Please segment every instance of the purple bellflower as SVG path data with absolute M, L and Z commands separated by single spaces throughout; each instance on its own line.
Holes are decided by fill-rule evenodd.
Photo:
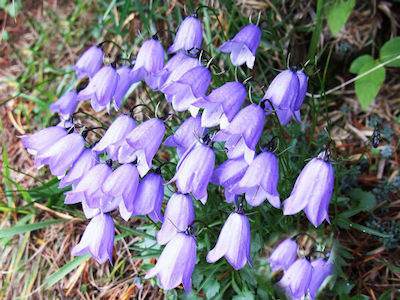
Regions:
M 212 263 L 217 262 L 223 255 L 236 270 L 243 268 L 247 261 L 252 268 L 253 266 L 250 257 L 250 243 L 251 245 L 250 227 L 248 219 L 246 215 L 244 215 L 242 205 L 240 204 L 239 208 L 232 212 L 226 221 L 221 231 L 215 246 L 207 255 L 207 262 Z
M 230 57 L 231 61 L 234 66 L 239 66 L 246 63 L 247 67 L 251 69 L 253 68 L 255 59 L 255 54 L 260 42 L 261 38 L 261 30 L 258 26 L 253 24 L 249 24 L 240 30 L 232 40 L 226 42 L 220 46 L 219 50 L 226 53 L 231 53 Z
M 309 287 L 312 275 L 312 267 L 310 262 L 305 258 L 299 258 L 289 267 L 287 271 L 285 271 L 283 276 L 281 280 L 276 284 L 280 287 L 286 292 L 291 299 L 297 299 L 305 296 Z
M 213 172 L 215 160 L 215 155 L 214 150 L 210 147 L 211 143 L 207 134 L 204 139 L 204 143 L 198 142 L 197 141 L 184 153 L 177 166 L 175 176 L 168 182 L 170 183 L 175 181 L 179 192 L 185 194 L 192 192 L 195 198 L 199 200 L 204 204 L 207 202 L 207 187 Z
M 225 146 L 228 158 L 236 158 L 244 155 L 245 160 L 250 164 L 254 157 L 255 151 L 255 147 L 261 135 L 264 125 L 265 115 L 263 109 L 259 106 L 255 104 L 251 104 L 240 110 L 227 127 L 221 130 L 215 135 L 214 140 L 218 142 L 226 141 Z
M 302 70 L 298 70 L 296 73 L 297 77 L 298 75 L 299 83 L 299 89 L 298 94 L 293 106 L 293 119 L 296 121 L 301 122 L 301 120 L 300 109 L 304 100 L 307 91 L 308 83 L 308 77 Z
M 311 299 L 315 299 L 317 294 L 317 292 L 321 285 L 328 276 L 332 274 L 332 270 L 333 266 L 332 263 L 328 262 L 321 258 L 317 258 L 311 262 L 311 264 L 313 268 L 312 277 L 310 282 L 309 291 L 311 298 Z
M 238 82 L 228 82 L 214 90 L 203 100 L 198 101 L 194 105 L 205 109 L 202 114 L 201 123 L 202 127 L 213 127 L 222 124 L 221 128 L 226 127 L 229 122 L 231 122 L 239 110 L 245 99 L 247 94 L 246 89 L 242 83 Z
M 203 34 L 202 29 L 201 21 L 197 18 L 197 14 L 194 15 L 186 17 L 182 22 L 179 27 L 173 43 L 168 50 L 168 54 L 170 54 L 182 50 L 201 49 L 202 37 Z
M 87 76 L 92 77 L 97 73 L 101 66 L 103 61 L 103 52 L 101 48 L 96 46 L 92 46 L 86 50 L 80 57 L 73 68 L 75 69 L 77 78 L 79 79 L 83 78 Z
M 181 282 L 187 294 L 189 294 L 191 289 L 191 278 L 194 268 L 196 260 L 196 241 L 194 237 L 191 233 L 185 233 L 190 230 L 186 230 L 184 232 L 177 233 L 164 249 L 159 258 L 156 265 L 146 273 L 145 279 L 148 279 L 157 276 L 161 287 L 165 290 L 170 290 L 177 287 Z
M 174 134 L 166 138 L 163 145 L 170 147 L 177 147 L 177 153 L 180 158 L 185 152 L 196 140 L 199 137 L 206 133 L 205 129 L 201 127 L 201 119 L 200 115 L 195 117 L 190 117 L 185 120 L 175 132 Z
M 160 81 L 160 73 L 164 66 L 164 62 L 165 58 L 164 51 L 162 44 L 157 39 L 153 37 L 153 38 L 145 41 L 140 48 L 137 55 L 136 61 L 131 73 L 132 82 L 136 82 L 140 81 L 144 79 L 146 83 L 151 89 L 155 90 L 159 89 Z
M 292 265 L 296 258 L 298 249 L 297 243 L 293 239 L 287 238 L 278 245 L 267 260 L 270 264 L 272 270 L 275 271 L 282 269 L 286 271 Z
M 315 158 L 308 162 L 299 175 L 289 198 L 286 199 L 283 204 L 284 208 L 284 215 L 293 215 L 304 209 L 308 219 L 316 227 L 320 225 L 325 220 L 329 221 L 328 209 L 334 185 L 334 171 L 329 159 L 329 150 L 324 150 Z
M 133 212 L 132 216 L 141 215 L 148 215 L 155 222 L 163 222 L 163 218 L 161 212 L 161 208 L 164 196 L 164 182 L 159 170 L 157 170 L 154 172 L 150 171 L 142 180 L 139 185 L 136 195 L 133 201 Z
M 131 75 L 130 77 L 131 69 L 131 68 L 127 66 L 122 66 L 122 67 L 117 68 L 118 80 L 113 98 L 113 105 L 116 110 L 117 110 L 121 107 L 122 101 L 132 84 Z
M 77 97 L 77 91 L 73 90 L 66 93 L 62 96 L 55 102 L 50 104 L 50 111 L 59 113 L 61 119 L 66 120 L 70 118 L 70 117 L 74 112 L 78 104 Z
M 178 232 L 182 232 L 189 226 L 193 224 L 195 217 L 194 208 L 192 200 L 190 195 L 186 194 L 174 193 L 169 200 L 166 206 L 164 214 L 164 220 L 161 229 L 156 234 L 157 243 L 160 245 L 164 245 L 168 243 Z
M 66 129 L 60 126 L 54 126 L 46 128 L 39 131 L 29 135 L 18 136 L 22 139 L 22 144 L 27 150 L 29 154 L 35 155 L 39 152 L 49 148 L 53 145 L 59 140 L 67 135 L 68 133 Z M 40 163 L 36 164 L 40 166 Z
M 112 99 L 116 90 L 118 83 L 119 76 L 116 70 L 111 66 L 103 66 L 94 76 L 89 82 L 86 88 L 80 91 L 77 96 L 77 100 L 80 101 L 91 99 L 91 105 L 94 110 L 98 112 L 109 106 Z
M 80 256 L 89 253 L 97 262 L 101 264 L 105 263 L 108 259 L 112 264 L 112 252 L 114 240 L 114 226 L 113 219 L 109 215 L 105 214 L 99 214 L 90 221 L 85 230 L 80 241 L 72 250 L 72 255 L 76 256 Z

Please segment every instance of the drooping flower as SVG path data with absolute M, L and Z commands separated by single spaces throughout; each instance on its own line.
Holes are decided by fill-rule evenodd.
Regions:
M 293 106 L 293 119 L 296 121 L 301 122 L 301 120 L 300 109 L 302 105 L 307 91 L 308 83 L 308 76 L 301 70 L 297 70 L 296 74 L 299 80 L 299 89 L 298 94 Z
M 214 140 L 218 142 L 226 141 L 225 146 L 228 158 L 236 158 L 244 155 L 245 160 L 250 164 L 254 157 L 255 151 L 255 147 L 261 135 L 263 129 L 265 117 L 263 109 L 259 106 L 255 104 L 251 104 L 240 110 L 230 123 L 225 128 L 221 130 L 215 135 Z
M 55 102 L 50 104 L 50 111 L 59 113 L 61 119 L 66 120 L 73 114 L 78 104 L 77 98 L 77 94 L 75 90 L 71 90 L 62 96 Z
M 29 154 L 35 155 L 42 150 L 47 149 L 53 145 L 59 140 L 67 135 L 68 131 L 64 127 L 58 126 L 51 126 L 53 127 L 48 127 L 41 130 L 32 134 L 28 135 L 19 136 L 22 140 L 22 144 L 27 150 Z
M 277 271 L 281 269 L 286 270 L 292 265 L 296 258 L 298 249 L 297 243 L 293 239 L 287 238 L 278 245 L 267 260 L 270 264 L 272 270 Z
M 77 78 L 80 79 L 86 77 L 86 76 L 93 77 L 101 67 L 103 60 L 103 53 L 102 49 L 96 46 L 92 46 L 86 50 L 80 57 L 73 68 L 75 69 Z
M 226 53 L 231 53 L 230 57 L 231 61 L 234 66 L 239 66 L 246 63 L 247 67 L 251 69 L 253 68 L 255 59 L 255 54 L 260 42 L 261 38 L 261 30 L 258 26 L 253 24 L 249 24 L 240 30 L 235 36 L 232 40 L 226 42 L 218 48 L 219 50 Z
M 325 220 L 329 221 L 328 209 L 334 185 L 334 171 L 329 159 L 329 155 L 326 149 L 315 158 L 308 162 L 299 175 L 289 198 L 286 199 L 283 204 L 284 208 L 284 215 L 293 215 L 304 209 L 305 213 L 312 224 L 316 227 L 320 225 Z
M 226 221 L 221 231 L 215 246 L 207 255 L 207 262 L 212 263 L 217 262 L 223 255 L 236 270 L 243 268 L 247 261 L 252 268 L 253 268 L 250 257 L 250 246 L 251 242 L 250 231 L 250 227 L 248 219 L 243 213 L 243 209 L 239 207 L 236 212 L 232 212 Z
M 202 27 L 201 23 L 196 14 L 186 17 L 182 22 L 179 27 L 173 43 L 168 50 L 168 54 L 176 52 L 182 49 L 183 50 L 200 49 L 201 47 L 203 31 L 202 33 Z
M 80 256 L 89 253 L 98 263 L 102 264 L 108 260 L 112 263 L 112 252 L 114 240 L 114 226 L 113 219 L 109 215 L 101 213 L 97 215 L 90 221 L 85 230 L 79 243 L 73 248 L 71 253 L 75 256 Z
M 332 270 L 333 266 L 332 263 L 328 262 L 321 258 L 317 258 L 311 262 L 312 268 L 313 266 L 312 276 L 309 287 L 309 291 L 311 298 L 311 299 L 315 299 L 317 294 L 317 292 L 321 285 L 328 276 L 332 274 Z
M 312 267 L 310 262 L 305 258 L 299 258 L 285 271 L 283 276 L 281 280 L 276 284 L 280 287 L 293 299 L 298 299 L 305 296 L 309 287 L 312 276 Z
M 155 266 L 147 272 L 145 279 L 148 279 L 157 276 L 161 287 L 165 290 L 170 290 L 177 287 L 181 282 L 187 294 L 189 294 L 191 289 L 191 278 L 194 268 L 196 260 L 196 242 L 194 236 L 181 232 L 176 234 L 172 240 L 167 244 L 160 256 Z
M 166 206 L 164 214 L 164 220 L 161 228 L 156 234 L 157 244 L 162 245 L 167 244 L 177 233 L 183 231 L 194 222 L 195 217 L 193 204 L 190 195 L 177 193 L 174 193 L 169 200 Z
M 130 76 L 131 71 L 131 68 L 127 66 L 122 66 L 117 69 L 118 78 L 118 82 L 116 86 L 114 95 L 113 96 L 113 105 L 116 110 L 117 110 L 121 107 L 122 101 L 132 84 L 131 75 Z

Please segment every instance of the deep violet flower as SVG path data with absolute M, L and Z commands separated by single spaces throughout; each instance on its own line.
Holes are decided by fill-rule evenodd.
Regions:
M 113 98 L 113 105 L 116 110 L 117 110 L 121 107 L 122 101 L 132 84 L 131 75 L 130 76 L 131 70 L 131 68 L 127 66 L 122 66 L 117 69 L 118 78 L 118 82 L 116 86 L 115 92 Z
M 196 260 L 196 242 L 194 236 L 181 232 L 183 233 L 177 233 L 164 249 L 159 258 L 156 265 L 146 273 L 145 279 L 148 279 L 157 276 L 161 287 L 165 290 L 170 290 L 177 287 L 181 282 L 187 294 L 189 294 L 191 289 L 191 276 L 193 272 Z
M 329 221 L 328 209 L 334 185 L 334 171 L 329 159 L 328 151 L 324 150 L 315 158 L 308 162 L 299 175 L 289 198 L 288 198 L 283 202 L 284 210 L 284 215 L 293 215 L 304 209 L 308 219 L 316 227 L 320 225 L 325 220 Z
M 205 143 L 197 142 L 197 141 L 184 153 L 177 166 L 175 176 L 168 182 L 170 183 L 175 181 L 179 192 L 185 194 L 192 193 L 196 199 L 200 200 L 204 205 L 207 200 L 207 187 L 213 172 L 215 160 L 215 155 L 213 149 Z
M 67 135 L 68 133 L 66 129 L 60 126 L 51 126 L 53 127 L 48 127 L 29 135 L 18 136 L 22 139 L 22 144 L 27 150 L 29 154 L 35 155 L 42 150 L 47 149 L 53 145 L 59 140 Z
M 250 164 L 254 157 L 256 144 L 261 136 L 264 124 L 265 116 L 263 109 L 259 106 L 255 104 L 251 104 L 240 110 L 227 127 L 221 130 L 215 135 L 214 140 L 218 142 L 226 141 L 225 146 L 228 158 L 236 158 L 244 155 L 245 160 Z
M 203 33 L 202 30 L 202 26 L 200 20 L 194 14 L 193 16 L 189 16 L 185 18 L 182 22 L 179 27 L 173 43 L 168 50 L 168 55 L 182 49 L 182 50 L 201 49 L 202 37 Z
M 97 72 L 100 68 L 103 61 L 103 53 L 102 49 L 96 46 L 92 46 L 86 50 L 80 57 L 73 68 L 75 69 L 77 78 L 80 79 L 86 77 L 86 76 L 93 77 Z
M 67 119 L 73 114 L 78 104 L 77 97 L 77 92 L 74 90 L 70 91 L 69 91 L 62 96 L 55 102 L 50 104 L 50 111 L 59 113 L 62 119 L 66 120 Z
M 287 238 L 278 245 L 271 254 L 267 260 L 270 264 L 272 270 L 277 271 L 281 269 L 286 270 L 292 265 L 296 258 L 298 249 L 297 243 L 293 239 Z
M 251 69 L 253 68 L 255 59 L 255 54 L 260 42 L 261 38 L 261 30 L 258 26 L 253 24 L 249 24 L 240 30 L 235 36 L 232 40 L 226 42 L 220 46 L 219 50 L 226 53 L 231 53 L 230 57 L 231 61 L 234 66 L 239 66 L 246 63 L 247 67 Z
M 263 203 L 267 199 L 270 203 L 270 204 L 276 208 L 280 208 L 280 202 L 279 195 L 277 188 L 279 177 L 279 167 L 278 160 L 274 153 L 266 151 L 257 155 L 252 162 L 241 180 L 229 191 L 235 194 L 245 193 L 245 197 L 248 203 L 252 206 L 257 206 Z
M 180 158 L 185 152 L 198 138 L 206 133 L 205 129 L 201 127 L 201 119 L 200 115 L 195 117 L 190 117 L 185 120 L 175 132 L 174 134 L 166 138 L 163 145 L 170 147 L 177 147 L 177 153 Z
M 283 276 L 281 280 L 276 284 L 280 287 L 293 299 L 297 299 L 305 296 L 309 287 L 312 275 L 312 267 L 310 262 L 305 258 L 299 258 L 285 271 Z
M 190 195 L 177 193 L 174 193 L 169 200 L 166 206 L 164 214 L 164 220 L 161 228 L 156 234 L 157 244 L 162 245 L 167 244 L 177 233 L 183 231 L 194 222 L 195 217 L 193 203 Z
M 243 214 L 243 210 L 239 208 L 238 212 L 232 212 L 226 221 L 221 231 L 215 246 L 207 255 L 207 262 L 212 263 L 217 262 L 223 255 L 236 270 L 243 268 L 247 261 L 252 268 L 253 266 L 250 257 L 250 246 L 251 242 L 249 222 L 247 216 Z
M 321 258 L 317 258 L 311 262 L 312 268 L 313 266 L 312 276 L 309 287 L 309 291 L 311 298 L 311 299 L 315 299 L 317 294 L 317 292 L 321 285 L 328 276 L 332 274 L 332 270 L 333 266 L 332 263 L 328 262 Z
M 116 70 L 111 66 L 103 66 L 94 76 L 89 82 L 86 88 L 80 91 L 77 96 L 77 100 L 81 101 L 90 99 L 92 108 L 97 112 L 98 112 L 109 106 L 110 103 L 114 95 L 118 82 L 119 76 Z
M 97 262 L 101 264 L 105 263 L 108 259 L 112 264 L 112 252 L 114 240 L 114 226 L 113 219 L 109 215 L 101 213 L 97 215 L 90 221 L 85 230 L 79 243 L 72 249 L 71 254 L 75 256 L 80 256 L 89 253 Z

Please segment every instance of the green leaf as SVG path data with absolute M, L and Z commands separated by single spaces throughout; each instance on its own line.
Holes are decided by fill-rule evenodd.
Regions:
M 360 103 L 363 110 L 366 110 L 370 105 L 378 93 L 381 86 L 385 79 L 385 70 L 382 66 L 367 75 L 359 79 L 355 83 L 355 90 Z M 378 65 L 380 63 L 376 61 L 371 61 L 366 63 L 360 68 L 359 75 L 363 74 L 367 72 Z
M 357 188 L 350 191 L 349 195 L 352 199 L 357 201 L 358 203 L 358 207 L 356 207 L 362 211 L 369 211 L 375 208 L 377 204 L 376 199 L 376 197 L 371 192 L 367 192 L 362 190 L 358 188 Z
M 384 44 L 380 50 L 380 58 L 382 62 L 385 62 L 400 55 L 400 37 L 396 37 L 388 41 Z M 400 67 L 400 59 L 397 59 L 386 65 L 392 67 Z
M 54 220 L 37 223 L 24 225 L 19 225 L 9 228 L 0 230 L 0 238 L 11 236 L 18 234 L 36 230 L 55 224 L 67 221 L 68 220 L 56 219 L 58 220 Z
M 352 63 L 349 71 L 354 74 L 359 74 L 359 72 L 365 63 L 374 61 L 373 57 L 369 55 L 363 55 L 358 57 L 352 62 Z
M 390 236 L 389 234 L 385 234 L 381 232 L 371 228 L 355 223 L 352 222 L 339 216 L 338 221 L 338 225 L 343 228 L 348 229 L 349 227 L 369 234 L 384 238 L 389 238 Z
M 214 296 L 219 292 L 220 286 L 219 282 L 216 280 L 209 280 L 204 286 L 203 288 L 207 299 L 213 299 Z
M 327 17 L 328 25 L 333 35 L 336 36 L 339 32 L 346 22 L 349 16 L 355 5 L 355 0 L 350 0 L 346 1 L 342 0 L 338 0 L 329 7 L 328 10 Z

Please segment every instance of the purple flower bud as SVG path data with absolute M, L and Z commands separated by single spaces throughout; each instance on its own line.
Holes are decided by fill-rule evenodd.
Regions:
M 75 256 L 80 256 L 89 253 L 97 262 L 101 264 L 105 263 L 108 259 L 112 264 L 112 252 L 114 240 L 114 226 L 113 219 L 109 215 L 105 214 L 99 214 L 90 221 L 85 230 L 79 243 L 72 249 L 71 254 Z
M 204 204 L 207 202 L 207 187 L 212 175 L 213 169 L 214 169 L 215 155 L 213 149 L 206 145 L 196 141 L 185 153 L 180 160 L 177 166 L 175 175 L 168 183 L 176 181 L 176 185 L 180 193 L 186 194 L 192 192 L 195 198 L 199 200 Z
M 157 276 L 161 287 L 165 290 L 170 290 L 177 287 L 181 282 L 187 294 L 189 294 L 191 289 L 191 276 L 193 272 L 196 260 L 196 242 L 193 236 L 182 233 L 178 233 L 166 246 L 160 256 L 155 266 L 147 272 L 145 279 L 148 279 Z
M 118 82 L 119 76 L 117 72 L 113 67 L 109 66 L 103 66 L 95 75 L 90 81 L 87 87 L 79 92 L 77 96 L 77 100 L 79 101 L 91 99 L 91 105 L 93 109 L 97 112 L 101 111 L 109 105 L 114 95 Z
M 66 93 L 62 96 L 55 102 L 50 104 L 50 111 L 59 113 L 62 119 L 66 120 L 67 119 L 73 114 L 78 104 L 77 98 L 77 94 L 75 90 L 73 90 Z
M 59 140 L 67 135 L 67 131 L 65 128 L 58 126 L 51 127 L 45 128 L 35 133 L 28 135 L 19 136 L 22 140 L 22 144 L 27 150 L 29 154 L 35 155 L 43 149 L 47 149 L 53 145 Z
M 167 244 L 178 232 L 182 232 L 190 225 L 194 222 L 195 215 L 192 201 L 191 196 L 178 193 L 174 193 L 169 200 L 166 206 L 164 214 L 164 220 L 161 228 L 159 232 L 157 232 L 156 237 L 158 244 L 161 245 Z
M 325 219 L 330 223 L 328 213 L 329 205 L 334 185 L 334 172 L 331 163 L 320 158 L 314 158 L 304 167 L 297 179 L 294 187 L 289 198 L 286 199 L 283 204 L 284 208 L 284 215 L 293 215 L 304 209 L 305 213 L 312 224 L 316 227 L 320 225 Z
M 302 70 L 298 70 L 296 73 L 297 77 L 298 75 L 299 83 L 299 92 L 293 107 L 294 113 L 293 117 L 295 121 L 301 122 L 300 109 L 304 100 L 307 91 L 308 83 L 308 77 Z
M 278 245 L 267 260 L 270 264 L 272 270 L 277 271 L 281 269 L 286 270 L 292 265 L 296 258 L 298 249 L 297 243 L 293 239 L 287 238 Z
M 315 299 L 317 292 L 321 285 L 328 276 L 332 274 L 332 267 L 333 267 L 332 263 L 328 262 L 321 258 L 317 258 L 311 262 L 311 264 L 313 268 L 311 282 L 310 280 L 309 292 L 312 299 Z
M 309 261 L 305 258 L 299 258 L 289 267 L 287 271 L 285 271 L 283 276 L 281 280 L 276 284 L 279 286 L 284 290 L 285 290 L 290 297 L 295 299 L 300 298 L 306 295 L 311 280 L 312 274 L 312 267 Z
M 182 49 L 185 50 L 190 50 L 195 48 L 200 49 L 202 41 L 202 27 L 201 23 L 197 17 L 191 16 L 187 16 L 182 22 L 179 27 L 173 44 L 168 50 L 168 55 Z
M 245 160 L 250 164 L 252 162 L 255 152 L 255 147 L 261 135 L 263 129 L 265 117 L 263 109 L 259 106 L 255 104 L 251 104 L 240 110 L 229 125 L 225 128 L 221 130 L 215 135 L 214 140 L 218 142 L 222 141 L 226 141 L 225 147 L 227 151 L 228 158 L 236 158 L 244 155 Z
M 230 214 L 223 227 L 218 238 L 216 246 L 207 254 L 207 262 L 212 263 L 216 262 L 224 255 L 230 264 L 237 270 L 243 268 L 247 261 L 252 268 L 253 268 L 250 257 L 250 243 L 251 245 L 250 227 L 248 219 L 244 214 L 234 212 Z
M 131 69 L 127 66 L 123 66 L 119 68 L 116 71 L 118 75 L 118 81 L 113 98 L 113 104 L 115 109 L 117 110 L 121 107 L 122 101 L 132 84 L 130 73 L 131 73 Z
M 149 172 L 143 179 L 140 183 L 135 197 L 133 201 L 133 212 L 132 216 L 141 215 L 148 215 L 155 222 L 163 222 L 163 218 L 161 212 L 161 208 L 164 196 L 164 183 L 163 179 L 161 175 L 153 172 Z
M 245 193 L 245 197 L 248 203 L 252 206 L 259 206 L 267 198 L 271 205 L 277 208 L 280 208 L 280 202 L 279 195 L 277 188 L 279 177 L 279 166 L 278 161 L 274 153 L 266 151 L 259 154 L 250 165 L 243 177 L 231 190 L 236 194 Z
M 205 94 L 211 81 L 211 76 L 210 72 L 207 68 L 202 66 L 198 66 L 189 70 L 177 81 L 172 83 L 166 87 L 163 91 L 166 97 L 167 101 L 172 103 L 174 110 L 181 112 L 189 109 L 192 115 L 192 116 L 196 116 L 199 110 L 199 108 L 192 105 L 192 104 L 205 97 Z
M 246 63 L 247 67 L 251 69 L 253 68 L 255 59 L 255 54 L 260 42 L 261 38 L 261 31 L 258 26 L 253 24 L 249 24 L 240 30 L 232 40 L 226 42 L 220 46 L 219 50 L 223 52 L 227 53 L 231 52 L 230 58 L 233 65 L 235 66 L 239 66 Z
M 200 122 L 201 124 L 201 119 L 200 115 L 195 117 L 190 117 L 185 120 L 175 132 L 174 134 L 170 136 L 164 141 L 163 145 L 170 147 L 177 147 L 177 153 L 180 158 L 185 152 L 196 140 L 199 137 L 206 133 L 205 129 L 201 127 Z
M 77 78 L 80 79 L 86 77 L 86 76 L 93 77 L 100 68 L 103 61 L 103 53 L 102 49 L 96 46 L 92 46 L 86 50 L 80 57 L 73 68 L 75 69 Z

